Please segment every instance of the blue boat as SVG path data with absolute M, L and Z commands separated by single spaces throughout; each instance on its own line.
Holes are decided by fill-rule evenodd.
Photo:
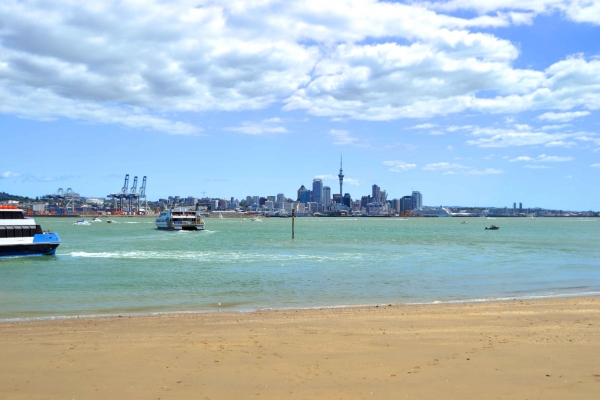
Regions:
M 53 232 L 46 232 L 42 231 L 41 226 L 36 224 L 34 220 L 30 218 L 25 218 L 23 210 L 15 206 L 0 206 L 0 257 L 51 255 L 55 254 L 57 248 L 61 243 L 59 236 Z

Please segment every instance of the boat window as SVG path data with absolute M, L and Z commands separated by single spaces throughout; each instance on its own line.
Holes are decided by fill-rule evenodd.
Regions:
M 35 228 L 28 226 L 22 226 L 23 233 L 23 237 L 33 237 L 35 232 Z
M 36 225 L 35 228 L 35 234 L 42 234 L 43 232 L 40 225 Z
M 12 226 L 6 226 L 6 237 L 9 238 L 13 238 L 14 236 L 14 227 Z
M 14 237 L 23 237 L 22 232 L 23 234 L 22 228 L 21 226 L 14 226 Z
M 5 226 L 0 226 L 0 238 L 4 238 L 8 237 L 5 235 L 7 235 L 6 228 Z

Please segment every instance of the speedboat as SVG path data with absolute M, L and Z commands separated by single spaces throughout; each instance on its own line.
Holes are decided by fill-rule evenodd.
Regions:
M 79 220 L 73 223 L 73 225 L 90 225 L 90 223 L 89 222 L 84 220 L 85 219 L 80 219 L 82 220 Z
M 107 220 L 107 223 L 111 224 L 109 223 L 113 223 L 116 221 L 112 220 Z
M 498 226 L 492 225 L 488 228 L 487 226 L 485 229 L 486 230 L 496 230 L 501 229 Z
M 54 255 L 57 247 L 62 243 L 59 237 L 56 233 L 48 231 L 46 232 L 42 231 L 41 226 L 36 224 L 33 219 L 24 217 L 23 210 L 15 206 L 0 206 L 0 256 L 21 256 L 44 255 Z
M 252 217 L 251 221 L 256 222 L 262 222 L 262 219 L 257 216 L 253 218 Z
M 94 218 L 90 221 L 93 222 L 102 222 L 102 220 L 97 217 L 92 217 Z

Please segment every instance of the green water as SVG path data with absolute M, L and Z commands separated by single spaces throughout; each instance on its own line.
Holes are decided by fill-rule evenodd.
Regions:
M 538 297 L 542 296 L 600 294 L 600 221 L 557 218 L 513 218 L 490 220 L 479 218 L 419 218 L 404 220 L 393 218 L 296 218 L 296 240 L 291 241 L 291 219 L 265 219 L 261 222 L 243 221 L 239 219 L 207 219 L 205 232 L 179 232 L 157 231 L 151 219 L 118 218 L 115 224 L 93 223 L 89 226 L 72 226 L 75 219 L 35 218 L 42 228 L 56 230 L 63 242 L 55 256 L 12 258 L 0 259 L 0 319 L 186 311 L 249 310 L 268 308 L 291 308 L 371 304 Z M 501 227 L 499 231 L 484 231 L 492 223 Z

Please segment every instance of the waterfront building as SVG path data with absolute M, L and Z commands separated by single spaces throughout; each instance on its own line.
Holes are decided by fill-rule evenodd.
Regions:
M 375 184 L 373 185 L 372 186 L 372 196 L 373 202 L 381 202 L 381 190 L 379 186 Z
M 299 199 L 297 200 L 301 203 L 307 203 L 311 201 L 311 191 L 309 190 L 304 190 L 300 195 Z
M 331 201 L 335 204 L 340 204 L 341 202 L 342 196 L 338 194 L 334 194 L 333 197 L 333 201 Z
M 399 199 L 393 199 L 392 202 L 392 208 L 393 208 L 395 213 L 399 213 L 401 209 L 400 204 L 401 200 Z
M 412 209 L 418 209 L 422 208 L 422 196 L 420 192 L 418 191 L 413 191 L 412 194 Z
M 264 205 L 267 210 L 269 211 L 273 211 L 274 209 L 274 202 L 270 200 L 266 200 Z
M 365 208 L 367 204 L 369 204 L 371 201 L 371 197 L 369 196 L 362 196 L 361 201 L 361 208 Z
M 400 200 L 400 212 L 407 212 L 411 210 L 412 210 L 412 196 L 403 196 Z
M 269 201 L 275 202 L 276 200 L 275 201 L 275 196 L 268 196 L 267 195 L 266 200 Z
M 345 193 L 342 203 L 344 205 L 351 209 L 352 206 L 352 199 L 350 194 L 349 193 Z
M 219 209 L 224 210 L 228 209 L 228 201 L 223 199 L 220 199 L 218 204 L 219 208 Z
M 277 202 L 281 203 L 285 202 L 286 199 L 283 193 L 279 193 L 278 195 L 277 193 L 276 200 Z
M 331 188 L 328 186 L 324 186 L 323 189 L 323 203 L 326 209 L 330 207 L 331 205 Z
M 313 181 L 313 185 L 311 195 L 313 203 L 314 202 L 319 204 L 323 204 L 323 183 L 322 179 L 316 178 Z
M 219 207 L 219 199 L 211 199 L 210 204 L 211 202 L 211 210 L 217 210 Z
M 297 194 L 297 201 L 300 201 L 302 193 L 306 192 L 308 189 L 303 185 L 298 189 Z

